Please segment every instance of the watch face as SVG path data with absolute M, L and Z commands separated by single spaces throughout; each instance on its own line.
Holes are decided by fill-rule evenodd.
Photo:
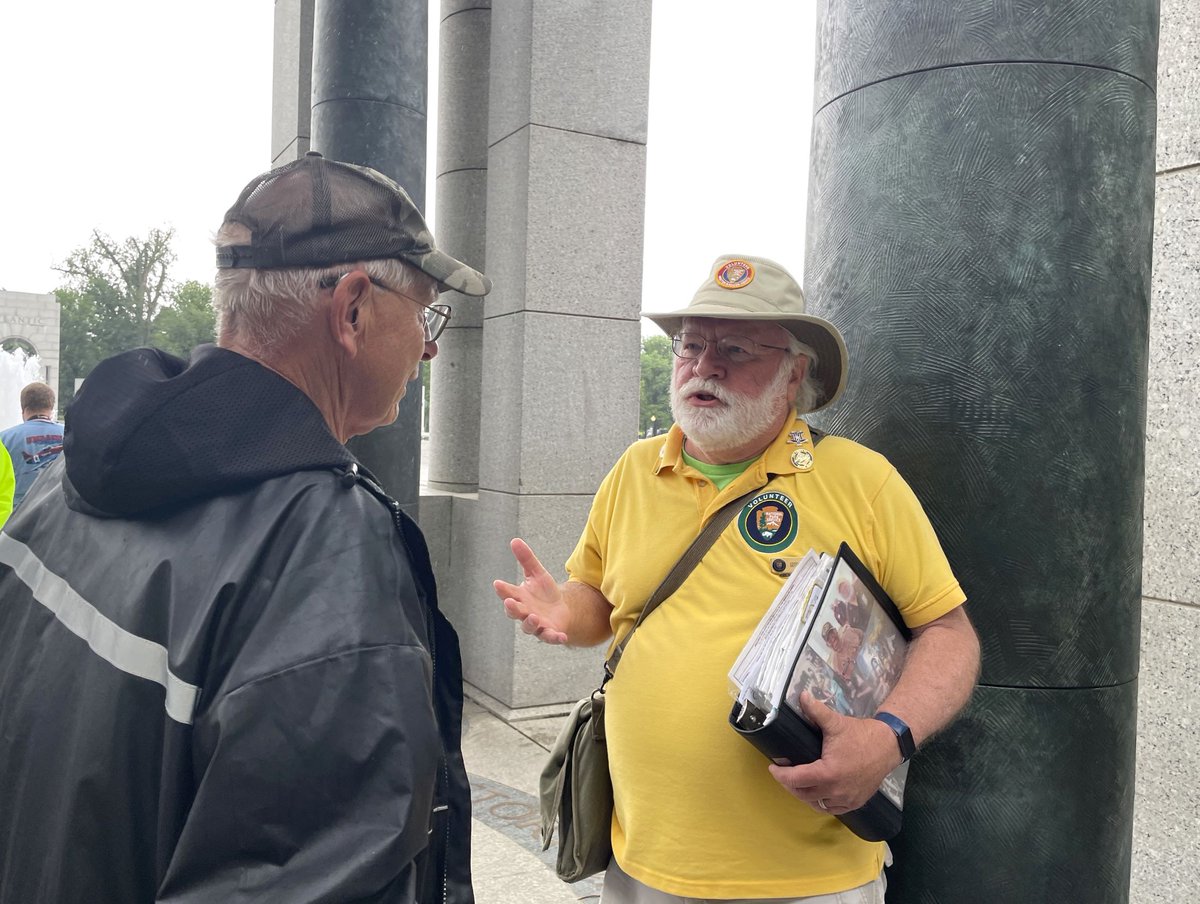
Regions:
M 906 762 L 916 751 L 915 745 L 910 729 L 904 721 L 890 713 L 884 712 L 878 712 L 874 718 L 886 724 L 895 734 L 902 757 Z

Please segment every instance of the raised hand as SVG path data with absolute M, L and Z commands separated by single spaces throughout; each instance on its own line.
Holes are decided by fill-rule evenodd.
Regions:
M 498 579 L 492 584 L 509 617 L 520 622 L 523 631 L 546 643 L 555 644 L 567 644 L 570 611 L 561 588 L 523 539 L 518 538 L 511 540 L 510 547 L 524 574 L 524 581 L 518 586 Z

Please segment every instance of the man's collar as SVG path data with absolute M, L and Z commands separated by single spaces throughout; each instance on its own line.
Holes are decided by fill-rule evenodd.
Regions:
M 764 454 L 766 461 L 766 469 L 769 474 L 790 474 L 812 470 L 815 462 L 813 449 L 814 445 L 810 428 L 800 416 L 794 415 L 791 421 L 785 423 L 780 432 Z
M 806 422 L 797 414 L 791 420 L 786 421 L 776 437 L 758 458 L 765 459 L 766 473 L 771 474 L 787 474 L 810 471 L 814 465 L 813 443 L 811 431 Z M 665 468 L 678 469 L 683 463 L 684 434 L 676 423 L 669 430 L 655 462 L 653 471 L 656 476 Z
M 684 435 L 677 424 L 672 424 L 660 449 L 659 454 L 654 466 L 654 474 L 656 475 L 665 467 L 675 468 L 682 463 L 682 452 L 684 441 Z

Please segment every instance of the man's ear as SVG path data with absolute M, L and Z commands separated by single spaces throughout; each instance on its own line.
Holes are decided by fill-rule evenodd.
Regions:
M 789 385 L 796 389 L 801 385 L 811 366 L 811 359 L 806 355 L 801 354 L 796 356 L 796 360 L 793 368 L 792 375 L 789 381 Z
M 811 365 L 810 359 L 804 355 L 798 355 L 793 363 L 786 389 L 789 402 L 794 408 L 799 393 L 799 389 Z
M 327 310 L 330 329 L 334 342 L 351 358 L 356 356 L 361 347 L 364 334 L 364 307 L 370 295 L 370 279 L 363 270 L 355 270 L 343 277 L 334 288 L 332 300 Z

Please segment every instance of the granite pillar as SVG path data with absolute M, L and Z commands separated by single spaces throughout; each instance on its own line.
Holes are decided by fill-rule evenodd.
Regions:
M 491 19 L 491 0 L 441 0 L 436 195 L 439 246 L 452 255 L 485 272 L 484 256 L 488 149 L 487 130 Z M 449 292 L 444 298 L 453 305 L 453 317 L 439 341 L 439 354 L 431 369 L 430 433 L 428 479 L 430 489 L 474 493 L 478 484 L 478 473 L 484 300 Z
M 967 0 L 949 7 L 937 0 L 902 0 L 887 4 L 826 0 L 821 11 L 805 281 L 814 311 L 834 319 L 847 336 L 852 371 L 844 399 L 817 422 L 887 454 L 921 497 L 966 591 L 984 651 L 981 685 L 960 722 L 928 746 L 912 766 L 905 829 L 896 842 L 889 901 L 933 902 L 1126 901 L 1130 874 L 1142 541 L 1142 503 L 1154 165 L 1155 81 L 1158 23 L 1157 0 Z
M 552 0 L 514 0 L 492 8 L 486 211 L 486 267 L 496 286 L 483 305 L 481 416 L 478 423 L 478 495 L 454 500 L 452 544 L 439 573 L 448 607 L 463 639 L 465 677 L 500 709 L 513 710 L 575 700 L 598 678 L 602 657 L 599 651 L 550 649 L 532 642 L 504 614 L 490 587 L 492 579 L 519 577 L 506 539 L 522 535 L 561 580 L 563 563 L 581 532 L 593 493 L 610 466 L 637 435 L 640 289 L 649 67 L 650 0 L 618 0 L 602 4 L 566 4 Z
M 311 127 L 311 87 L 314 11 L 315 0 L 275 0 L 274 14 L 271 159 L 271 167 L 280 166 L 302 157 L 310 149 Z
M 1146 442 L 1145 545 L 1137 771 L 1131 902 L 1135 904 L 1192 904 L 1200 884 L 1195 833 L 1185 827 L 1187 815 L 1200 812 L 1200 745 L 1195 744 L 1195 726 L 1200 723 L 1200 668 L 1197 664 L 1200 647 L 1200 459 L 1194 450 L 1200 433 L 1200 343 L 1197 339 L 1197 301 L 1200 297 L 1200 89 L 1200 7 L 1190 0 L 1162 0 L 1157 93 L 1156 203 Z

